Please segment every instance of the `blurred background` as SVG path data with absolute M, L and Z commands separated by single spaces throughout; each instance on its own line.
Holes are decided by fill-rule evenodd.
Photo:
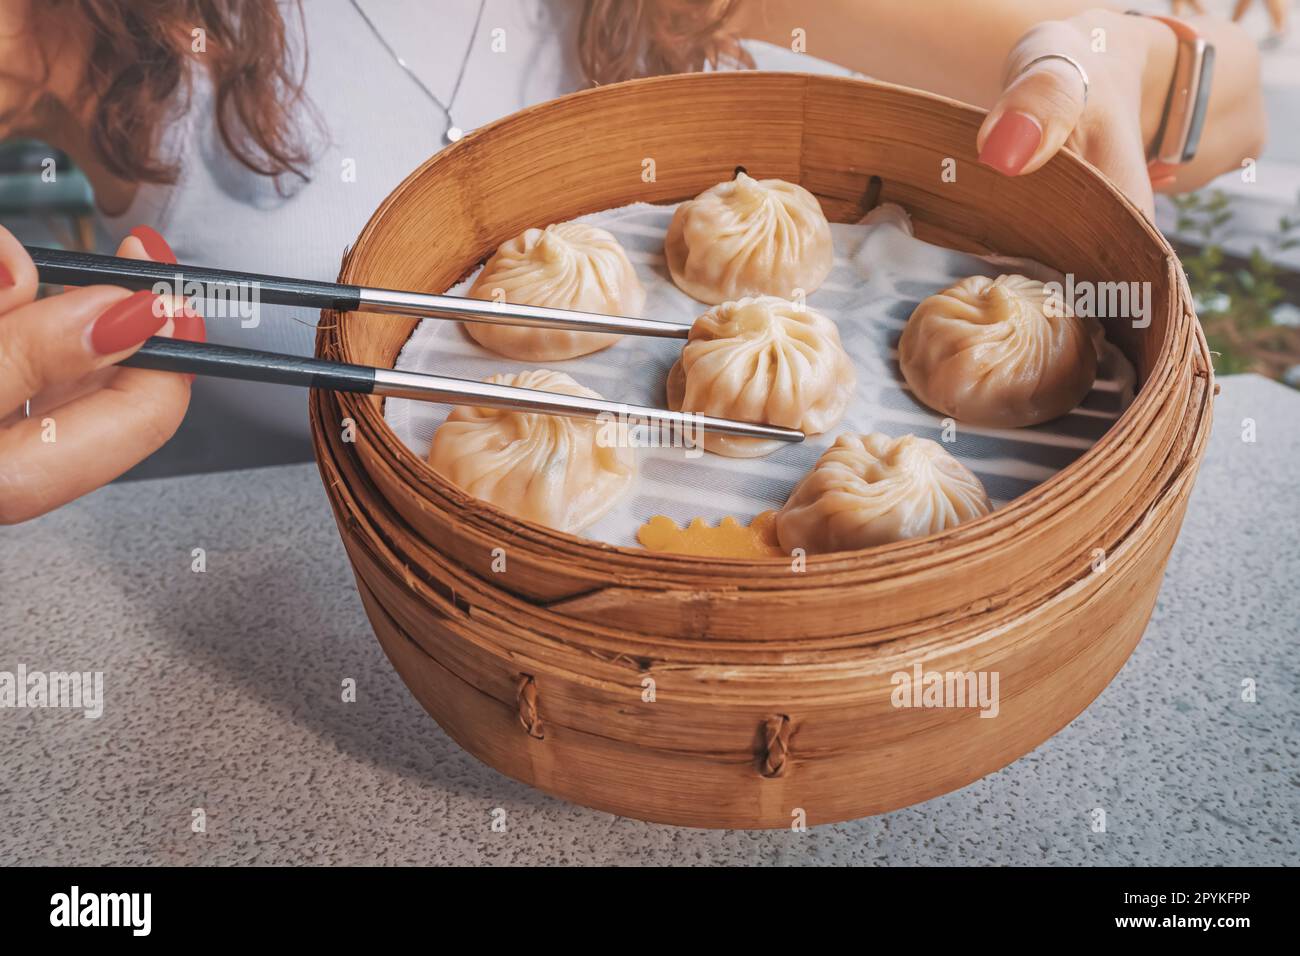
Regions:
M 1251 173 L 1231 172 L 1197 193 L 1157 199 L 1157 223 L 1181 255 L 1219 374 L 1257 372 L 1300 390 L 1300 120 L 1300 36 L 1295 28 L 1296 9 L 1284 0 L 1183 0 L 1139 0 L 1130 6 L 1148 12 L 1235 14 L 1256 39 L 1262 52 L 1264 93 L 1270 122 L 1266 149 Z M 91 186 L 66 157 L 37 141 L 0 141 L 0 221 L 26 243 L 111 253 L 113 245 L 96 229 Z M 217 416 L 217 411 L 196 400 L 173 441 L 118 480 L 310 461 L 310 442 L 268 436 L 251 422 L 246 429 Z

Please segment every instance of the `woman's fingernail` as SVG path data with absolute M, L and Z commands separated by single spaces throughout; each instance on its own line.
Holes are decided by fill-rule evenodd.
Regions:
M 201 343 L 206 341 L 206 331 L 202 316 L 187 304 L 173 318 L 174 330 L 173 337 L 182 340 Z
M 147 255 L 154 261 L 170 264 L 176 264 L 178 260 L 174 253 L 161 234 L 151 227 L 144 225 L 139 225 L 130 230 L 130 234 L 138 239 L 143 246 Z
M 0 263 L 0 288 L 7 288 L 15 285 L 15 280 L 12 274 L 3 263 Z
M 140 290 L 113 305 L 98 317 L 92 326 L 90 339 L 93 350 L 100 355 L 110 355 L 137 345 L 158 331 L 168 321 L 158 296 L 147 290 Z
M 1035 153 L 1042 139 L 1043 131 L 1038 122 L 1031 116 L 1018 112 L 1010 112 L 1003 115 L 993 127 L 979 155 L 980 162 L 1009 176 L 1017 175 Z

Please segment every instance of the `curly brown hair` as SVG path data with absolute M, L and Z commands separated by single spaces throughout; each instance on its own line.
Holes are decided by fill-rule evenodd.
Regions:
M 270 177 L 292 174 L 306 179 L 311 157 L 299 119 L 316 116 L 305 99 L 306 50 L 299 61 L 290 52 L 284 15 L 277 0 L 41 0 L 32 7 L 47 35 L 56 35 L 66 17 L 81 17 L 92 36 L 84 83 L 88 100 L 94 103 L 89 134 L 94 153 L 114 175 L 132 182 L 172 182 L 178 171 L 174 163 L 158 153 L 162 126 L 189 102 L 192 66 L 205 67 L 212 83 L 217 129 L 228 151 L 249 170 Z M 579 46 L 582 69 L 590 84 L 603 84 L 637 76 L 694 71 L 721 65 L 754 65 L 728 28 L 742 0 L 586 0 L 580 27 Z M 302 19 L 301 0 L 286 3 L 291 15 Z M 205 50 L 195 50 L 200 29 Z
M 706 66 L 754 67 L 753 61 L 730 29 L 742 0 L 587 0 L 580 27 L 579 48 L 582 67 L 588 82 L 599 85 L 641 76 L 700 71 Z
M 191 91 L 191 66 L 197 62 L 208 69 L 212 83 L 216 126 L 226 147 L 246 168 L 269 177 L 289 173 L 305 178 L 310 156 L 294 120 L 304 102 L 302 82 L 307 62 L 294 65 L 288 52 L 285 23 L 275 0 L 44 0 L 31 6 L 41 33 L 54 36 L 69 17 L 78 17 L 89 27 L 90 43 L 84 77 L 84 88 L 94 104 L 89 131 L 90 145 L 108 170 L 122 179 L 139 182 L 171 182 L 178 172 L 173 163 L 159 155 L 159 131 L 165 120 L 186 105 Z

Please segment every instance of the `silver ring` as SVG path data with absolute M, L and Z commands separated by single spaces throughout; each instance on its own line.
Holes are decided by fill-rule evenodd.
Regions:
M 1063 61 L 1074 67 L 1082 79 L 1084 91 L 1083 105 L 1086 109 L 1090 82 L 1084 66 L 1071 56 L 1060 53 L 1048 53 L 1036 57 L 1030 61 L 1016 74 L 1017 78 L 1027 72 L 1031 67 L 1040 62 L 1054 59 Z

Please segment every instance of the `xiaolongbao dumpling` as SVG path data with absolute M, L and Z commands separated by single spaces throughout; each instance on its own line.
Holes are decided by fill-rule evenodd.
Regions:
M 437 472 L 468 493 L 515 515 L 562 531 L 577 532 L 603 516 L 629 488 L 637 472 L 632 448 L 603 445 L 598 441 L 599 421 L 482 407 L 457 406 L 435 433 L 428 460 Z M 565 374 L 550 369 L 491 376 L 486 382 L 592 398 L 602 397 Z
M 608 231 L 588 224 L 568 222 L 550 225 L 543 229 L 531 228 L 501 245 L 476 278 L 468 294 L 474 298 L 639 318 L 647 295 L 620 243 Z M 620 339 L 618 334 L 464 322 L 468 334 L 485 347 L 505 356 L 526 361 L 551 361 L 571 358 L 604 349 Z
M 720 304 L 697 318 L 678 362 L 671 368 L 666 385 L 669 408 L 707 415 L 792 428 L 817 435 L 839 422 L 856 387 L 856 374 L 833 322 L 820 314 L 778 297 L 763 296 Z M 733 457 L 758 457 L 779 448 L 782 442 L 707 433 L 704 440 L 706 450 Z
M 797 486 L 775 517 L 777 539 L 786 552 L 800 547 L 810 554 L 860 549 L 933 533 L 991 512 L 991 504 L 979 479 L 936 442 L 907 435 L 893 439 L 881 433 L 840 435 Z
M 1060 296 L 1050 295 L 1043 283 L 1020 275 L 1002 275 L 994 279 L 974 275 L 922 301 L 912 313 L 898 345 L 901 371 L 917 398 L 932 409 L 966 423 L 995 427 L 1016 427 L 1039 424 L 1069 412 L 1088 394 L 1096 376 L 1097 362 L 1094 338 L 1101 330 L 1096 320 L 1069 315 Z
M 717 304 L 748 296 L 771 295 L 795 299 L 799 288 L 807 295 L 819 287 L 831 270 L 834 256 L 829 224 L 816 198 L 801 186 L 778 179 L 756 180 L 741 172 L 732 181 L 721 183 L 677 207 L 665 239 L 665 253 L 671 276 L 680 289 L 704 303 Z

